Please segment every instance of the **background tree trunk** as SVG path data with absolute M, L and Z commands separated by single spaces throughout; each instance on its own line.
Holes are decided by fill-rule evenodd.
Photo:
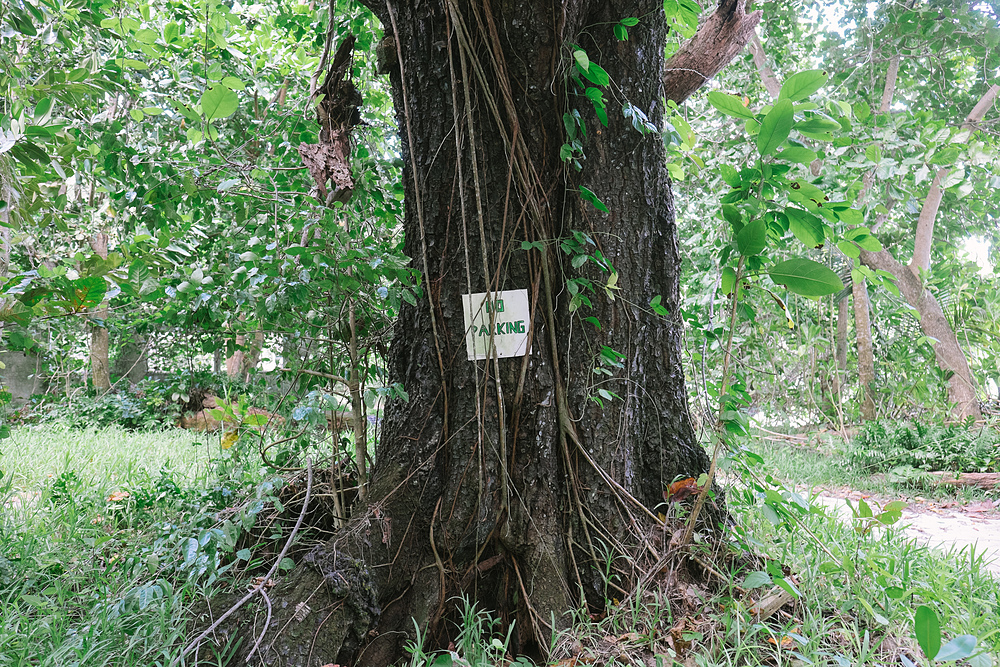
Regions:
M 107 392 L 110 388 L 109 333 L 107 327 L 91 325 L 91 343 L 90 348 L 91 376 L 94 389 L 99 394 Z M 92 249 L 101 259 L 108 260 L 108 234 L 102 231 L 94 234 L 89 240 Z M 108 301 L 103 301 L 101 306 L 92 310 L 92 318 L 103 322 L 109 317 Z
M 861 260 L 866 266 L 890 272 L 896 279 L 896 283 L 905 300 L 920 313 L 920 327 L 924 334 L 936 340 L 934 347 L 937 363 L 942 370 L 951 371 L 948 386 L 949 401 L 953 406 L 953 414 L 961 420 L 971 416 L 976 420 L 981 416 L 976 389 L 967 360 L 956 335 L 934 295 L 924 288 L 922 281 L 907 267 L 895 260 L 887 250 L 876 252 L 861 251 Z
M 553 620 L 564 627 L 583 593 L 594 608 L 603 607 L 608 585 L 600 573 L 607 556 L 631 551 L 645 539 L 644 529 L 672 479 L 699 475 L 709 464 L 689 421 L 680 351 L 679 256 L 672 198 L 660 133 L 641 134 L 622 115 L 622 100 L 636 105 L 657 128 L 663 123 L 663 98 L 677 98 L 676 90 L 664 90 L 664 37 L 667 28 L 662 2 L 582 0 L 562 3 L 532 0 L 492 7 L 489 1 L 434 0 L 412 3 L 370 1 L 391 40 L 381 48 L 397 55 L 389 68 L 400 126 L 406 191 L 405 248 L 423 274 L 421 299 L 402 306 L 389 357 L 392 378 L 403 383 L 410 401 L 388 403 L 365 508 L 271 596 L 293 601 L 310 582 L 326 580 L 330 594 L 345 595 L 343 581 L 369 581 L 381 613 L 361 598 L 303 623 L 302 637 L 328 626 L 335 635 L 318 648 L 286 634 L 267 640 L 287 664 L 302 664 L 310 651 L 314 661 L 385 665 L 399 660 L 416 627 L 431 647 L 446 646 L 455 627 L 444 622 L 463 593 L 507 623 L 517 620 L 513 651 L 547 646 Z M 474 363 L 467 360 L 462 294 L 527 288 L 531 307 L 529 355 Z M 589 100 L 566 83 L 573 60 L 570 44 L 581 46 L 612 77 L 607 126 L 600 125 Z M 586 158 L 579 174 L 558 156 L 565 137 L 563 114 L 577 108 L 587 125 Z M 581 280 L 593 307 L 571 313 L 568 280 Z M 590 259 L 575 269 L 561 243 L 575 239 Z M 613 37 L 612 26 L 627 17 L 642 17 L 623 43 Z M 603 214 L 579 197 L 584 185 L 611 210 Z M 741 5 L 739 20 L 728 22 L 731 37 L 749 38 Z M 669 314 L 659 318 L 647 305 L 657 294 Z M 614 274 L 597 268 L 596 251 L 614 267 Z M 724 515 L 717 507 L 706 515 L 709 528 Z M 276 611 L 272 627 L 282 627 L 284 612 Z M 603 388 L 617 397 L 593 400 Z
M 871 334 L 870 301 L 866 282 L 862 279 L 853 281 L 852 289 L 858 362 L 859 384 L 861 395 L 860 412 L 862 421 L 871 421 L 877 418 L 873 394 L 875 375 L 874 365 L 873 344 Z

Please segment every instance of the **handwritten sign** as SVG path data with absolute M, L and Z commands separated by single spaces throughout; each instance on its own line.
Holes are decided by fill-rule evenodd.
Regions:
M 528 353 L 528 339 L 531 319 L 529 309 L 527 289 L 486 293 L 479 293 L 463 295 L 463 307 L 465 320 L 468 360 L 482 360 L 492 358 L 494 349 L 496 357 L 502 358 L 506 357 L 523 356 Z

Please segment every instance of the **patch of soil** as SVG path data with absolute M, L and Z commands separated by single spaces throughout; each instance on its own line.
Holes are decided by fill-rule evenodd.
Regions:
M 978 500 L 966 503 L 954 499 L 942 500 L 930 500 L 917 495 L 911 498 L 885 498 L 862 493 L 845 487 L 815 489 L 819 494 L 815 501 L 830 510 L 833 514 L 846 523 L 853 521 L 853 514 L 845 501 L 850 499 L 856 508 L 857 501 L 864 499 L 877 513 L 876 506 L 881 507 L 894 500 L 902 500 L 908 504 L 899 523 L 905 536 L 939 550 L 961 549 L 974 546 L 976 554 L 984 556 L 984 567 L 1000 576 L 1000 502 L 990 499 Z

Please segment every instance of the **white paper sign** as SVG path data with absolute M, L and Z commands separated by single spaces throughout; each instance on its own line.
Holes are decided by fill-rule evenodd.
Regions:
M 482 360 L 492 358 L 491 343 L 495 350 L 497 358 L 523 356 L 528 353 L 528 339 L 531 319 L 529 309 L 527 289 L 502 291 L 494 293 L 479 293 L 463 295 L 463 307 L 465 320 L 468 360 Z

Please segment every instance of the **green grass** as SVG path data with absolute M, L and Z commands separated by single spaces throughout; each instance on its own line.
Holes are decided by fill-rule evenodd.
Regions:
M 217 445 L 219 436 L 176 429 L 144 432 L 127 430 L 117 427 L 98 429 L 74 430 L 61 425 L 54 424 L 15 429 L 9 439 L 0 442 L 0 467 L 12 480 L 14 488 L 23 491 L 40 490 L 48 480 L 70 470 L 87 486 L 101 486 L 132 481 L 143 472 L 154 474 L 164 467 L 170 468 L 185 482 L 192 484 L 203 478 L 209 462 L 212 446 L 197 446 L 199 442 Z
M 755 551 L 790 568 L 802 597 L 788 617 L 775 616 L 767 624 L 756 624 L 744 617 L 741 632 L 736 630 L 738 612 L 727 612 L 722 632 L 708 647 L 706 664 L 740 664 L 736 658 L 750 643 L 779 663 L 790 660 L 792 649 L 816 664 L 900 664 L 898 653 L 903 649 L 913 657 L 918 656 L 913 627 L 914 612 L 919 605 L 931 605 L 940 619 L 944 640 L 967 633 L 978 637 L 980 649 L 1000 658 L 1000 582 L 986 570 L 983 557 L 970 549 L 941 553 L 902 537 L 893 525 L 862 536 L 842 523 L 819 512 L 806 515 L 801 521 L 813 536 L 801 528 L 789 530 L 766 519 L 758 506 L 737 503 L 732 507 L 740 523 L 753 538 Z M 779 652 L 766 636 L 792 636 L 791 649 Z
M 213 437 L 176 430 L 143 433 L 126 431 L 116 427 L 78 431 L 50 426 L 18 429 L 10 439 L 0 442 L 0 469 L 7 471 L 0 488 L 0 666 L 137 665 L 169 664 L 185 637 L 190 603 L 226 581 L 231 565 L 244 566 L 246 558 L 234 559 L 237 538 L 265 504 L 244 504 L 230 521 L 218 521 L 218 509 L 234 504 L 248 487 L 245 475 L 238 484 L 218 478 L 219 469 L 233 470 L 230 453 L 223 454 L 216 445 L 196 445 Z
M 956 499 L 965 502 L 1000 496 L 1000 491 L 989 492 L 973 487 L 937 486 L 930 477 L 918 475 L 911 479 L 885 474 L 875 475 L 860 473 L 852 469 L 844 452 L 846 445 L 840 438 L 827 436 L 808 446 L 787 444 L 764 438 L 757 439 L 752 444 L 752 450 L 764 458 L 766 470 L 790 486 L 795 485 L 807 488 L 820 488 L 849 487 L 854 490 L 877 495 L 918 495 L 930 499 Z

